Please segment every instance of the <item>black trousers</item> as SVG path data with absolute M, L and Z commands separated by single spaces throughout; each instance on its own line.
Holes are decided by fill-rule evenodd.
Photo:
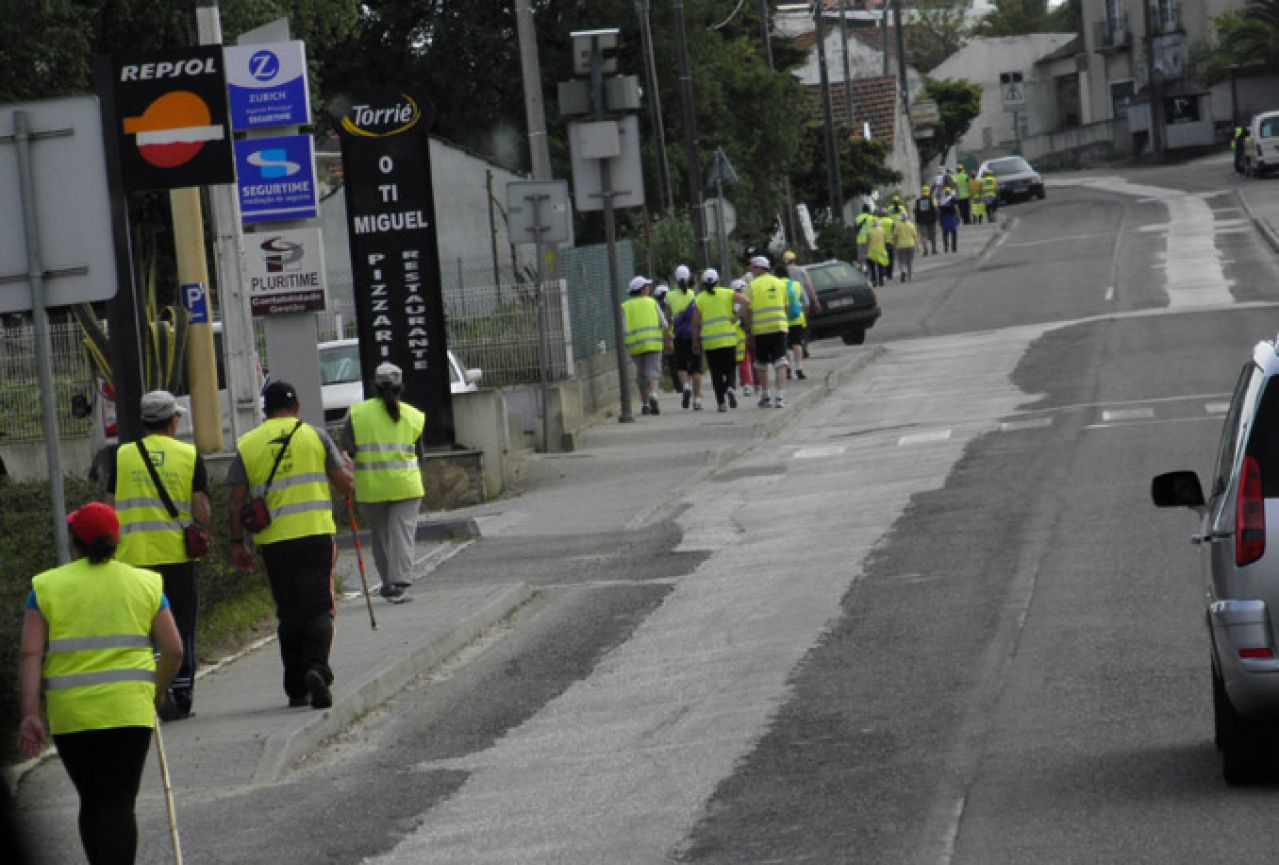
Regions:
M 188 711 L 192 708 L 194 681 L 197 665 L 196 638 L 199 602 L 195 562 L 158 565 L 149 567 L 162 575 L 164 592 L 170 603 L 170 607 L 180 635 L 184 652 L 182 662 L 170 688 L 174 700 L 178 707 Z
M 121 727 L 54 735 L 54 741 L 60 758 L 81 799 L 78 823 L 81 840 L 89 865 L 134 865 L 137 846 L 135 803 L 151 737 L 151 729 L 143 727 Z
M 319 671 L 327 683 L 332 683 L 333 677 L 328 661 L 334 633 L 333 620 L 335 612 L 332 577 L 336 549 L 332 535 L 315 535 L 263 545 L 260 548 L 276 607 L 280 651 L 284 668 L 283 687 L 289 698 L 299 698 L 308 694 L 303 677 L 312 669 Z
M 717 404 L 723 404 L 728 390 L 734 388 L 737 364 L 736 357 L 736 345 L 713 349 L 708 349 L 704 352 L 709 368 L 711 380 Z
M 971 199 L 958 198 L 957 201 L 961 218 L 963 224 L 971 224 Z

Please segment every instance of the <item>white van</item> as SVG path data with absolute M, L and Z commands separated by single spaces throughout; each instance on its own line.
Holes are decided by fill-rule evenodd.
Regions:
M 1279 111 L 1270 111 L 1255 116 L 1250 123 L 1249 129 L 1251 137 L 1251 151 L 1246 154 L 1245 172 L 1255 177 L 1262 177 L 1269 171 L 1279 168 Z

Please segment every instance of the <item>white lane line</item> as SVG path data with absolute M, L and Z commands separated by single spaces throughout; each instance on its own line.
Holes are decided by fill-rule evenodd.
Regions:
M 1152 425 L 1158 425 L 1188 423 L 1211 421 L 1215 422 L 1217 418 L 1209 416 L 1198 416 L 1194 417 L 1154 419 L 1142 421 L 1132 421 L 1113 423 L 1098 423 L 1085 426 L 1084 430 L 1115 429 L 1130 427 L 1142 427 Z
M 1010 432 L 1050 427 L 1053 422 L 1052 417 L 1040 417 L 1031 419 L 1017 421 L 1001 422 L 999 426 L 999 432 Z
M 958 834 L 965 809 L 967 796 L 963 796 L 957 801 L 944 837 L 943 838 L 941 854 L 938 861 L 938 865 L 949 865 L 953 861 Z
M 902 436 L 898 441 L 898 446 L 905 446 L 932 443 L 938 443 L 947 441 L 952 437 L 953 429 L 946 429 Z
M 1109 233 L 1093 233 L 1089 234 L 1084 234 L 1037 240 L 1023 241 L 1008 244 L 1009 248 L 1016 247 L 1021 247 L 1034 246 L 1046 244 L 1055 244 L 1072 241 L 1114 237 Z
M 1229 402 L 1213 402 L 1204 404 L 1204 411 L 1211 415 L 1225 414 L 1229 409 Z
M 1127 421 L 1143 419 L 1149 419 L 1154 417 L 1154 408 L 1135 408 L 1133 409 L 1123 409 L 1107 410 L 1102 412 L 1102 418 L 1103 422 Z
M 1113 302 L 1115 295 L 1115 288 L 1114 284 L 1107 287 L 1104 297 L 1104 302 Z
M 840 455 L 846 452 L 846 446 L 840 445 L 828 445 L 824 446 L 814 446 L 802 447 L 795 451 L 791 458 L 798 459 L 812 459 L 832 457 Z

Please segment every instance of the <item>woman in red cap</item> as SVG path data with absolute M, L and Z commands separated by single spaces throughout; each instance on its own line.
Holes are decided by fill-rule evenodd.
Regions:
M 161 575 L 113 560 L 120 537 L 120 521 L 111 506 L 96 502 L 83 506 L 67 518 L 76 561 L 35 575 L 24 618 L 19 662 L 20 706 L 19 746 L 26 757 L 36 756 L 51 737 L 80 798 L 79 832 L 89 863 L 134 863 L 138 841 L 134 806 L 156 716 L 156 707 L 176 673 L 182 658 L 182 642 L 163 591 Z M 40 713 L 42 683 L 48 726 Z M 161 651 L 158 665 L 153 652 L 153 644 Z

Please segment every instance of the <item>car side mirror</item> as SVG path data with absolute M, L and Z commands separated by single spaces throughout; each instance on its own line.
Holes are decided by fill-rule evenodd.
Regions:
M 1151 491 L 1153 503 L 1158 507 L 1181 507 L 1200 508 L 1206 504 L 1199 479 L 1194 471 L 1174 471 L 1157 476 L 1152 480 Z
M 478 368 L 469 368 L 465 370 L 465 379 L 468 384 L 474 384 L 479 382 L 482 377 L 482 369 Z

